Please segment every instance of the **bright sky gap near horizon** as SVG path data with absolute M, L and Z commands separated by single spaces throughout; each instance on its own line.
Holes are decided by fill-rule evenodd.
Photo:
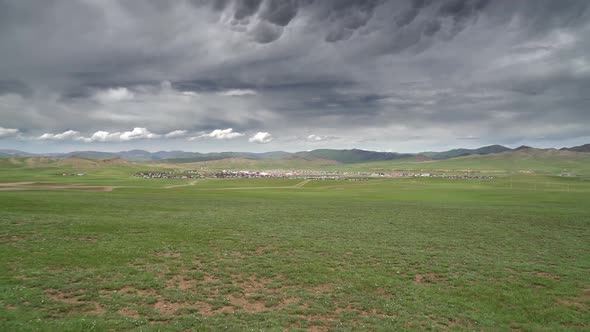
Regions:
M 76 150 L 122 151 L 127 149 L 200 151 L 297 151 L 321 148 L 357 148 L 383 151 L 414 152 L 489 145 L 558 147 L 590 143 L 590 23 L 590 1 L 584 0 L 495 0 L 192 0 L 170 1 L 77 0 L 30 1 L 0 0 L 0 149 L 17 149 L 32 152 L 62 152 Z

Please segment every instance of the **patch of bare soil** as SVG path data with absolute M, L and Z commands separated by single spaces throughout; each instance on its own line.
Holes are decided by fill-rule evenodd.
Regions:
M 38 279 L 37 277 L 33 277 L 24 275 L 18 275 L 13 278 L 15 278 L 19 280 L 34 280 Z
M 559 276 L 555 274 L 550 273 L 541 271 L 533 273 L 535 276 L 549 279 L 556 280 L 556 281 L 560 280 L 560 276 Z
M 25 237 L 17 235 L 3 234 L 4 235 L 0 235 L 0 241 L 5 242 L 22 242 L 26 240 Z
M 58 290 L 51 289 L 46 292 L 46 296 L 53 300 L 72 304 L 79 304 L 84 302 L 82 301 L 81 301 L 79 296 L 75 296 L 69 293 L 60 291 Z
M 154 309 L 161 313 L 161 314 L 170 315 L 175 314 L 180 308 L 189 306 L 189 304 L 179 302 L 157 301 L 154 305 Z
M 137 295 L 147 297 L 154 297 L 158 296 L 156 292 L 152 289 L 138 289 L 134 287 L 130 286 L 124 286 L 124 287 L 115 292 L 126 295 Z
M 360 316 L 373 316 L 383 318 L 388 318 L 397 317 L 395 316 L 386 314 L 381 312 L 374 308 L 369 310 L 364 310 L 356 308 L 350 305 L 345 306 L 347 307 L 343 307 L 335 309 L 333 313 L 334 315 L 338 315 L 344 313 L 354 313 L 359 315 Z
M 339 320 L 333 316 L 329 314 L 299 314 L 298 316 L 301 318 L 312 321 L 315 321 L 332 322 Z
M 166 315 L 176 315 L 181 314 L 183 309 L 193 309 L 198 311 L 202 315 L 206 317 L 211 316 L 216 314 L 229 313 L 234 313 L 234 308 L 231 306 L 225 306 L 217 309 L 213 309 L 211 305 L 205 302 L 195 301 L 197 302 L 172 302 L 163 300 L 159 300 L 154 305 L 154 309 L 160 313 Z
M 97 302 L 93 301 L 86 301 L 81 299 L 81 296 L 76 296 L 70 293 L 65 292 L 53 289 L 50 289 L 45 292 L 46 296 L 51 299 L 58 302 L 74 305 L 70 310 L 73 311 L 79 311 L 84 312 L 89 314 L 98 315 L 103 314 L 108 311 Z
M 159 252 L 155 254 L 157 257 L 170 258 L 178 258 L 182 255 L 178 252 Z
M 207 283 L 217 283 L 220 279 L 214 276 L 212 276 L 208 274 L 206 274 L 203 279 L 204 282 Z
M 11 310 L 15 310 L 18 308 L 15 306 L 10 304 L 7 304 L 3 305 L 5 309 L 9 310 L 13 311 Z
M 232 295 L 227 296 L 232 305 L 250 313 L 258 313 L 269 310 L 262 301 L 250 301 L 245 298 L 241 297 L 237 297 Z
M 414 278 L 414 284 L 419 285 L 427 285 L 437 283 L 443 281 L 443 279 L 439 276 L 433 273 L 427 273 L 425 274 L 416 274 Z
M 475 327 L 475 324 L 471 321 L 459 318 L 454 318 L 449 321 L 448 326 L 451 328 L 472 329 Z
M 91 303 L 95 308 L 88 311 L 87 312 L 88 314 L 99 315 L 105 314 L 107 311 L 107 310 L 97 303 Z
M 187 290 L 194 286 L 194 282 L 191 280 L 187 280 L 185 276 L 177 275 L 173 277 L 169 279 L 168 278 L 166 289 L 174 289 Z
M 296 328 L 303 328 L 309 330 L 326 330 L 338 320 L 340 315 L 345 312 L 352 312 L 359 316 L 367 316 L 383 318 L 389 318 L 394 317 L 374 309 L 361 309 L 350 306 L 345 306 L 328 313 L 318 314 L 311 311 L 311 306 L 304 297 L 293 296 L 293 293 L 306 292 L 312 297 L 332 294 L 335 288 L 335 284 L 307 285 L 294 285 L 288 282 L 285 276 L 278 275 L 271 278 L 249 275 L 233 274 L 229 280 L 216 276 L 215 271 L 204 271 L 202 277 L 196 277 L 190 273 L 190 269 L 181 270 L 171 274 L 164 273 L 159 269 L 153 271 L 166 281 L 165 289 L 172 289 L 180 291 L 186 294 L 198 294 L 207 300 L 177 300 L 167 297 L 167 292 L 161 293 L 157 290 L 140 290 L 131 286 L 126 286 L 116 291 L 109 290 L 101 296 L 112 296 L 115 292 L 128 296 L 142 296 L 151 297 L 153 302 L 146 302 L 157 312 L 166 316 L 177 316 L 195 312 L 205 317 L 223 314 L 227 315 L 239 312 L 251 314 L 280 311 L 289 308 L 298 308 L 304 312 L 298 316 L 309 322 L 303 326 L 292 326 Z M 138 312 L 128 308 L 123 308 L 118 311 L 121 315 L 132 318 L 138 318 Z M 162 257 L 177 257 L 178 253 L 171 251 L 156 254 Z M 238 252 L 226 252 L 231 257 L 239 257 L 244 254 Z M 250 253 L 267 251 L 275 248 L 258 248 Z M 220 307 L 212 305 L 220 300 L 225 300 L 225 305 Z M 204 266 L 202 261 L 192 261 L 198 267 Z M 386 296 L 379 292 L 376 296 Z M 149 265 L 146 270 L 151 270 Z
M 95 243 L 97 242 L 97 238 L 95 237 L 87 236 L 83 236 L 85 237 L 80 237 L 79 240 L 83 242 Z
M 267 251 L 267 247 L 263 246 L 259 246 L 261 247 L 256 248 L 254 252 L 257 255 L 262 255 Z
M 129 318 L 137 319 L 141 318 L 141 317 L 137 310 L 126 307 L 118 310 L 117 313 L 119 313 L 119 314 Z
M 232 277 L 234 285 L 240 288 L 245 296 L 249 296 L 258 295 L 265 293 L 267 293 L 268 289 L 267 284 L 268 284 L 274 281 L 272 279 L 264 278 L 259 280 L 253 277 L 251 277 L 245 280 L 239 275 L 233 275 Z
M 576 307 L 582 309 L 588 308 L 588 307 L 590 303 L 590 288 L 585 288 L 587 289 L 584 289 L 581 295 L 575 297 L 563 299 L 563 298 L 558 300 L 558 302 L 565 305 L 570 306 Z

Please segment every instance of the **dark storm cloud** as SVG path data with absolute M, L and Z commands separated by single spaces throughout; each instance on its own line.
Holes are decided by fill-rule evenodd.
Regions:
M 262 2 L 261 0 L 243 0 L 241 1 L 236 1 L 234 5 L 235 9 L 234 18 L 240 20 L 245 18 L 251 16 L 257 12 Z
M 239 25 L 250 24 L 255 18 L 276 26 L 285 27 L 302 11 L 311 25 L 321 24 L 329 31 L 324 32 L 325 41 L 333 42 L 349 38 L 355 30 L 366 25 L 373 16 L 375 9 L 385 1 L 381 0 L 264 0 L 240 0 L 231 2 L 227 1 L 222 2 L 216 1 L 211 1 L 211 5 L 217 10 L 228 10 L 232 15 L 232 25 Z M 271 32 L 269 25 L 261 24 L 264 30 L 260 33 L 255 33 L 255 40 L 261 43 L 267 43 L 280 37 L 279 28 Z M 204 2 L 198 0 L 197 4 L 201 6 Z M 256 29 L 261 29 L 259 24 Z
M 428 139 L 455 141 L 459 138 L 496 138 L 499 143 L 534 137 L 553 139 L 576 139 L 590 124 L 590 114 L 587 110 L 590 79 L 590 1 L 510 0 L 276 0 L 92 1 L 0 1 L 0 126 L 31 134 L 62 133 L 71 129 L 87 136 L 97 131 L 126 132 L 136 127 L 147 128 L 157 136 L 177 130 L 196 132 L 229 128 L 247 135 L 268 131 L 280 142 L 278 131 L 292 137 L 337 138 L 332 144 L 402 141 L 427 144 Z
M 26 96 L 30 96 L 33 92 L 33 90 L 28 86 L 22 82 L 13 80 L 0 80 L 0 95 L 5 94 L 12 93 L 21 95 Z
M 261 17 L 272 23 L 283 27 L 289 24 L 289 23 L 296 15 L 298 10 L 299 4 L 299 0 L 268 0 L 264 9 L 261 14 Z
M 271 24 L 264 21 L 261 21 L 253 28 L 252 33 L 256 42 L 263 44 L 270 43 L 278 39 L 282 35 L 283 31 L 282 27 Z

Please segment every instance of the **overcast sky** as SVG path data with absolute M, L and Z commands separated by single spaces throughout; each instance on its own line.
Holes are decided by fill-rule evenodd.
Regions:
M 117 151 L 138 148 L 152 151 L 179 149 L 189 151 L 295 151 L 319 148 L 359 148 L 384 151 L 413 152 L 493 144 L 559 147 L 590 143 L 590 1 L 584 0 L 226 0 L 0 0 L 0 149 L 18 149 L 35 152 L 83 150 Z

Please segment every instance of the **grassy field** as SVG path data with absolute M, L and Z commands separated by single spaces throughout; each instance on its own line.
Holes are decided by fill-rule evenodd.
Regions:
M 565 331 L 590 329 L 590 183 L 585 177 L 565 178 L 544 173 L 524 174 L 503 174 L 487 180 L 412 179 L 373 180 L 360 182 L 336 181 L 202 179 L 197 181 L 141 179 L 130 176 L 144 165 L 111 165 L 104 167 L 57 165 L 42 168 L 11 163 L 0 168 L 0 183 L 26 181 L 63 185 L 29 190 L 0 190 L 0 331 L 44 331 L 130 330 L 145 331 L 226 330 L 373 330 L 390 331 L 413 330 L 482 330 Z M 63 177 L 55 174 L 72 169 L 84 169 L 85 176 Z M 79 189 L 75 186 L 123 186 L 106 192 L 93 187 Z

